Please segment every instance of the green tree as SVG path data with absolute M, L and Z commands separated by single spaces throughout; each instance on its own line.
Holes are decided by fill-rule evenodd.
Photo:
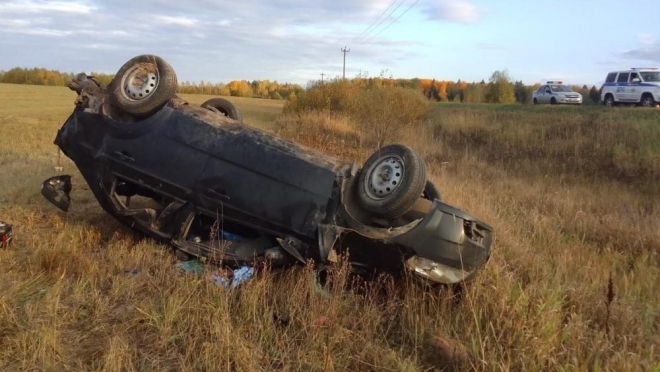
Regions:
M 514 93 L 514 87 L 506 70 L 498 70 L 493 73 L 490 78 L 486 90 L 486 102 L 491 103 L 512 103 L 516 102 L 516 97 Z
M 468 85 L 463 94 L 463 102 L 470 103 L 481 103 L 485 102 L 484 85 L 479 83 L 473 83 Z
M 529 91 L 527 85 L 526 87 L 522 81 L 516 81 L 514 85 L 514 90 L 515 98 L 516 102 L 524 104 L 528 103 L 530 100 L 531 95 Z
M 435 101 L 439 101 L 439 95 L 435 79 L 433 79 L 428 89 L 425 93 L 426 97 Z
M 596 87 L 595 85 L 590 89 L 589 94 L 589 98 L 594 104 L 598 104 L 600 101 L 600 92 Z
M 460 82 L 461 84 L 460 78 L 456 83 L 452 82 L 448 84 L 447 89 L 447 100 L 450 101 L 454 101 L 456 97 L 458 97 L 458 101 L 460 101 Z

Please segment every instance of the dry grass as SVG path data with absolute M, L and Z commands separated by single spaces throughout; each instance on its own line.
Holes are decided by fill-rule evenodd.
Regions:
M 431 121 L 404 133 L 402 139 L 423 153 L 445 200 L 493 224 L 497 233 L 493 257 L 476 281 L 464 289 L 460 302 L 446 290 L 427 291 L 411 283 L 378 282 L 373 289 L 344 293 L 337 284 L 324 296 L 312 284 L 312 268 L 304 267 L 285 273 L 260 272 L 256 278 L 230 293 L 209 282 L 208 272 L 201 276 L 185 275 L 172 268 L 174 259 L 165 247 L 138 238 L 101 211 L 68 158 L 61 161 L 65 172 L 74 174 L 73 207 L 67 215 L 59 212 L 39 195 L 39 182 L 55 173 L 56 150 L 52 142 L 55 132 L 71 111 L 74 95 L 63 88 L 0 85 L 0 125 L 4 140 L 0 144 L 0 218 L 15 224 L 16 243 L 0 253 L 0 370 L 83 370 L 126 371 L 134 370 L 331 371 L 424 371 L 447 366 L 447 358 L 463 363 L 459 370 L 496 371 L 660 371 L 660 271 L 657 258 L 660 243 L 658 199 L 634 186 L 647 181 L 639 177 L 623 183 L 590 174 L 561 173 L 547 163 L 549 158 L 534 159 L 542 175 L 520 161 L 492 162 L 485 148 L 472 152 L 477 143 L 450 144 L 448 122 Z M 361 160 L 372 150 L 359 146 L 368 142 L 368 135 L 351 129 L 346 121 L 313 115 L 281 118 L 272 128 L 303 143 L 346 158 Z M 503 128 L 510 120 L 524 126 L 537 122 L 551 131 L 550 111 L 509 113 L 505 120 L 494 117 L 489 124 Z M 472 119 L 489 109 L 465 107 L 462 112 L 440 114 L 464 116 L 464 128 L 483 125 Z M 275 108 L 260 108 L 261 101 L 254 101 L 253 113 L 243 109 L 245 120 L 258 125 L 259 116 Z M 638 111 L 627 111 L 619 118 L 634 129 Z M 333 279 L 340 282 L 347 278 L 339 267 Z M 185 96 L 192 102 L 201 103 L 206 97 Z M 500 136 L 493 136 L 494 148 L 500 148 Z M 315 122 L 324 122 L 320 129 L 311 126 Z
M 228 99 L 238 107 L 242 114 L 244 122 L 248 124 L 258 126 L 264 129 L 272 129 L 272 123 L 282 111 L 285 101 L 277 100 L 255 98 L 233 97 L 223 96 L 222 98 Z M 216 96 L 196 94 L 179 94 L 180 97 L 192 104 L 201 105 L 203 102 Z

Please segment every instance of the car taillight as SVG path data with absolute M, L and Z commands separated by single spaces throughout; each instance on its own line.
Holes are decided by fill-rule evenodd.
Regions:
M 0 221 L 0 248 L 2 248 L 8 246 L 12 239 L 13 234 L 12 231 L 12 227 L 10 224 Z

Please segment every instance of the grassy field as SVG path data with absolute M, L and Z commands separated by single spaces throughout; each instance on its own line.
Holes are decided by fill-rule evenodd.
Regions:
M 138 238 L 102 211 L 68 158 L 59 159 L 52 139 L 72 109 L 75 94 L 66 88 L 0 85 L 0 171 L 0 218 L 15 225 L 16 241 L 10 248 L 0 250 L 0 370 L 83 370 L 106 371 L 154 370 L 307 371 L 438 371 L 453 364 L 460 370 L 491 371 L 660 371 L 660 194 L 657 186 L 660 172 L 660 111 L 628 108 L 470 105 L 437 105 L 424 121 L 400 134 L 395 140 L 407 143 L 424 155 L 430 172 L 444 199 L 494 225 L 496 235 L 491 262 L 458 298 L 449 290 L 425 290 L 411 283 L 378 282 L 367 291 L 319 293 L 311 278 L 309 266 L 283 273 L 263 273 L 231 293 L 207 280 L 213 269 L 203 275 L 183 274 L 172 266 L 176 261 L 165 247 Z M 279 116 L 283 102 L 234 98 L 246 121 L 339 157 L 361 161 L 372 151 L 369 136 L 345 121 L 322 114 Z M 73 204 L 69 214 L 61 213 L 40 196 L 40 181 L 57 173 L 55 165 L 74 176 Z M 210 97 L 182 95 L 192 103 L 200 103 Z M 340 269 L 333 276 L 339 282 L 347 278 Z

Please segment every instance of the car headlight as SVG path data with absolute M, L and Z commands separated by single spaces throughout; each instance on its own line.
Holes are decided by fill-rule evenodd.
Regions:
M 428 259 L 417 256 L 413 256 L 406 261 L 405 266 L 419 276 L 441 284 L 452 284 L 460 282 L 464 280 L 471 275 L 474 271 L 466 271 L 448 266 Z

